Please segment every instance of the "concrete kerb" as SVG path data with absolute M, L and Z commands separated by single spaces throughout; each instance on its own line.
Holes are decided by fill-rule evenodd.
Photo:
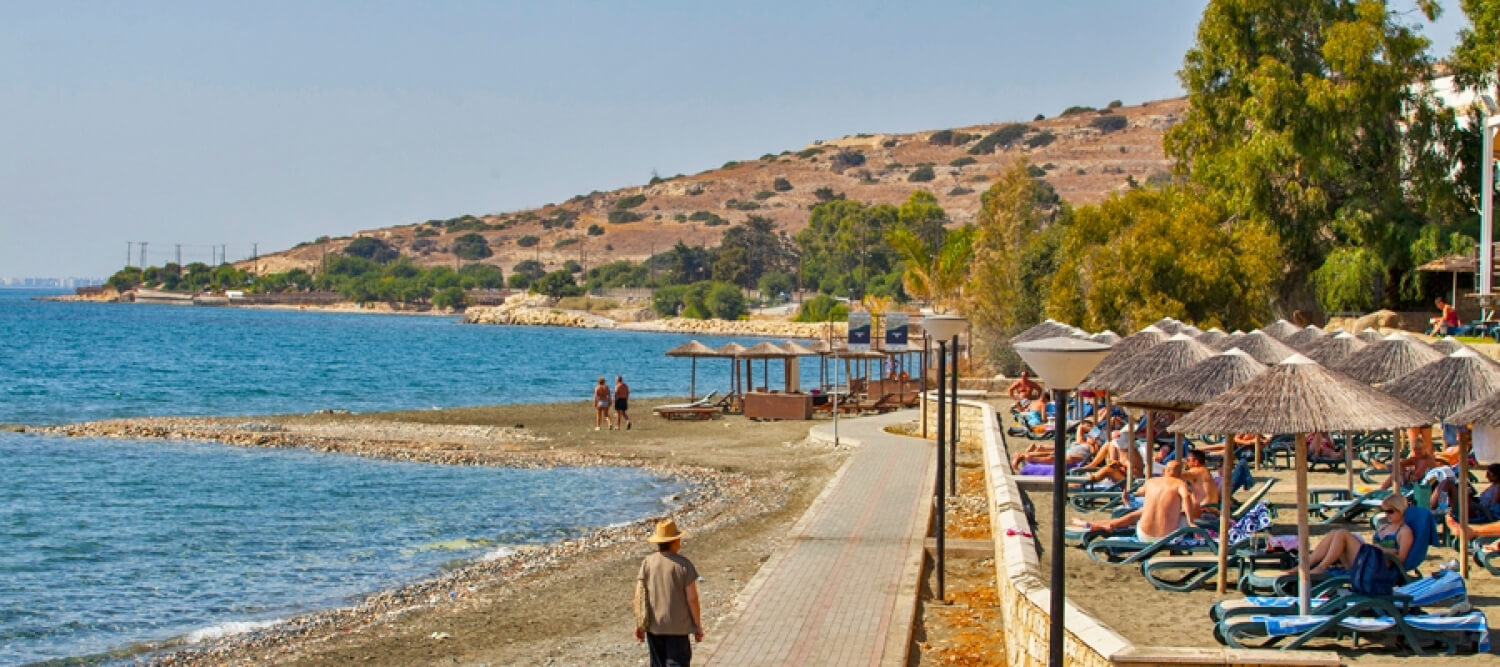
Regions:
M 997 589 L 1005 625 L 1008 664 L 1015 666 L 1047 664 L 1050 626 L 1050 588 L 1041 575 L 1040 565 L 1032 539 L 1024 537 L 1029 531 L 1020 491 L 1009 469 L 1009 458 L 1004 455 L 1001 428 L 993 407 L 985 403 L 960 400 L 960 415 L 967 428 L 961 430 L 960 439 L 972 439 L 977 426 L 981 436 L 977 443 L 983 451 L 991 514 L 992 534 L 995 540 Z M 1207 665 L 1264 665 L 1271 664 L 1340 665 L 1339 655 L 1328 651 L 1291 651 L 1202 648 L 1138 647 L 1068 599 L 1065 622 L 1066 639 L 1065 660 L 1071 665 L 1180 664 Z M 978 418 L 963 419 L 965 413 L 978 414 Z

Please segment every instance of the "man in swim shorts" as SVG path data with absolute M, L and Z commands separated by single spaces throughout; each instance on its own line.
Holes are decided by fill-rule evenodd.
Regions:
M 616 415 L 615 419 L 614 428 L 620 428 L 623 422 L 623 429 L 628 430 L 632 427 L 632 423 L 628 415 L 629 386 L 624 382 L 622 375 L 617 375 L 616 382 L 614 389 L 614 406 Z
M 1189 485 L 1181 479 L 1182 463 L 1174 460 L 1166 464 L 1163 476 L 1150 479 L 1142 486 L 1140 494 L 1144 499 L 1141 516 L 1137 524 L 1137 538 L 1144 542 L 1153 542 L 1163 538 L 1180 528 L 1190 525 L 1196 520 L 1198 513 L 1197 503 Z

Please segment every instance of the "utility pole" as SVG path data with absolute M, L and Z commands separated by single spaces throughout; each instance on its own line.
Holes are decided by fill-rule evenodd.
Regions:
M 252 272 L 258 276 L 258 243 L 252 243 L 252 257 L 253 267 Z
M 182 263 L 181 251 L 182 245 L 179 243 L 175 245 L 175 262 L 178 266 L 178 272 L 180 276 Z
M 139 243 L 140 260 L 140 267 L 143 272 L 146 267 L 147 259 L 147 247 L 148 243 L 144 241 Z
M 127 259 L 124 265 L 128 267 L 131 263 L 133 256 L 133 249 L 134 241 L 126 241 L 127 245 Z

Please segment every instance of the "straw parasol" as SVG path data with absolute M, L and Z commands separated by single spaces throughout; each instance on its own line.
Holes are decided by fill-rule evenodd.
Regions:
M 1226 341 L 1225 350 L 1232 349 L 1241 349 L 1261 363 L 1269 365 L 1277 364 L 1298 352 L 1274 337 L 1262 331 L 1253 331 L 1237 337 L 1232 334 Z
M 717 351 L 695 340 L 668 350 L 665 354 L 670 357 L 689 357 L 692 361 L 692 365 L 689 400 L 698 401 L 696 390 L 696 361 L 698 357 L 710 357 L 719 356 Z
M 1156 327 L 1169 334 L 1175 334 L 1181 332 L 1184 325 L 1179 321 L 1170 317 L 1165 317 L 1150 325 Z
M 1234 349 L 1213 356 L 1190 367 L 1147 383 L 1121 397 L 1120 404 L 1178 412 L 1190 411 L 1202 404 L 1266 371 L 1267 367 L 1252 358 L 1242 350 Z M 1220 480 L 1221 488 L 1220 535 L 1228 534 L 1230 514 L 1233 510 L 1230 486 L 1232 475 L 1232 464 L 1235 459 L 1233 441 L 1226 437 Z M 1221 595 L 1227 587 L 1227 569 L 1228 541 L 1221 540 L 1219 548 L 1219 574 L 1217 578 L 1217 589 Z
M 1231 436 L 1238 433 L 1296 434 L 1296 482 L 1299 558 L 1300 613 L 1309 613 L 1310 595 L 1307 477 L 1306 433 L 1378 430 L 1413 426 L 1432 422 L 1431 416 L 1365 384 L 1340 373 L 1324 368 L 1303 355 L 1295 354 L 1265 372 L 1205 403 L 1175 423 L 1170 430 L 1174 432 Z
M 1286 338 L 1300 330 L 1297 327 L 1284 319 L 1278 319 L 1277 321 L 1261 329 L 1261 331 L 1272 337 L 1284 342 Z
M 717 356 L 731 358 L 732 367 L 731 380 L 731 393 L 739 393 L 739 359 L 747 348 L 739 344 L 731 342 L 716 349 Z
M 1308 357 L 1327 367 L 1332 367 L 1343 361 L 1349 356 L 1367 347 L 1367 343 L 1350 333 L 1342 331 L 1332 336 L 1325 338 L 1306 353 Z
M 783 359 L 795 356 L 771 342 L 763 341 L 744 350 L 739 356 L 745 359 L 759 359 L 763 361 L 763 381 L 769 387 L 769 373 L 768 368 L 769 360 L 773 358 Z M 750 385 L 747 389 L 753 389 L 753 378 Z
M 1286 345 L 1305 354 L 1325 338 L 1326 334 L 1323 330 L 1315 325 L 1308 326 L 1292 334 L 1283 340 Z
M 820 356 L 822 353 L 818 350 L 804 346 L 794 341 L 786 341 L 782 343 L 781 348 L 786 351 L 789 355 L 798 357 L 815 356 Z
M 1200 333 L 1195 337 L 1202 343 L 1214 349 L 1218 349 L 1221 342 L 1228 338 L 1228 334 L 1215 327 Z
M 1110 369 L 1108 373 L 1096 378 L 1091 374 L 1089 388 L 1116 393 L 1128 392 L 1144 384 L 1179 371 L 1214 356 L 1215 351 L 1187 335 L 1179 333 L 1123 361 Z
M 1449 355 L 1461 349 L 1465 349 L 1467 346 L 1450 336 L 1429 343 L 1433 348 L 1446 355 Z
M 1367 343 L 1376 343 L 1385 338 L 1385 334 L 1380 333 L 1377 329 L 1368 327 L 1363 330 L 1354 334 L 1359 338 Z
M 1168 339 L 1170 336 L 1152 324 L 1114 343 L 1110 353 L 1080 385 L 1079 389 L 1103 389 L 1094 385 L 1095 381 L 1106 376 L 1112 368 Z
M 1060 336 L 1068 336 L 1074 333 L 1077 329 L 1063 323 L 1048 319 L 1023 331 L 1009 340 L 1013 344 Z
M 1196 326 L 1189 324 L 1184 324 L 1178 333 L 1183 333 L 1196 338 L 1204 332 Z
M 1396 332 L 1387 336 L 1380 341 L 1350 355 L 1332 368 L 1366 384 L 1379 385 L 1399 378 L 1443 357 L 1441 353 L 1403 333 Z

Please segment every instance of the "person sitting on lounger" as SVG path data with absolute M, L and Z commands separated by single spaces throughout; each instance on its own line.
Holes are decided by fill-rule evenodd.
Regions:
M 1413 530 L 1403 522 L 1408 503 L 1403 495 L 1394 494 L 1382 500 L 1381 507 L 1388 521 L 1372 535 L 1372 543 L 1394 557 L 1397 562 L 1404 562 L 1414 540 Z M 1338 529 L 1328 534 L 1314 549 L 1309 557 L 1312 574 L 1322 574 L 1333 568 L 1350 569 L 1360 548 L 1366 542 L 1356 534 L 1348 530 Z
M 1023 370 L 1018 380 L 1011 384 L 1008 390 L 1008 394 L 1013 401 L 1016 408 L 1024 408 L 1035 403 L 1042 395 L 1042 388 L 1035 381 L 1031 380 L 1028 371 Z
M 1163 476 L 1150 479 L 1141 488 L 1143 503 L 1139 520 L 1136 527 L 1137 538 L 1144 542 L 1153 542 L 1163 538 L 1181 528 L 1191 525 L 1198 519 L 1199 509 L 1189 485 L 1181 479 L 1181 462 L 1175 461 L 1166 464 Z
M 1206 466 L 1206 456 L 1201 450 L 1191 450 L 1186 453 L 1187 466 L 1182 470 L 1181 477 L 1191 488 L 1196 502 L 1199 506 L 1217 515 L 1217 511 L 1207 506 L 1216 505 L 1219 501 L 1219 487 L 1212 473 Z
M 1490 486 L 1481 494 L 1471 485 L 1469 489 L 1469 524 L 1486 524 L 1500 519 L 1500 507 L 1496 504 L 1500 497 L 1500 463 L 1491 463 L 1485 470 L 1486 479 Z M 1429 509 L 1436 511 L 1446 508 L 1455 521 L 1459 519 L 1457 505 L 1453 500 L 1459 496 L 1458 475 L 1460 471 L 1457 466 L 1441 466 L 1434 469 L 1423 479 L 1423 483 L 1436 482 L 1436 486 L 1429 502 Z
M 1457 310 L 1442 297 L 1437 297 L 1435 303 L 1440 312 L 1439 316 L 1429 320 L 1432 327 L 1428 335 L 1439 336 L 1450 335 L 1461 326 Z
M 1123 482 L 1127 476 L 1127 467 L 1131 476 L 1140 477 L 1143 469 L 1139 457 L 1129 458 L 1124 441 L 1124 431 L 1114 430 L 1109 441 L 1100 446 L 1094 459 L 1084 464 L 1085 467 L 1098 468 L 1095 472 L 1089 474 L 1088 478 L 1090 482 L 1107 482 L 1117 484 Z
M 1343 449 L 1335 445 L 1327 433 L 1318 432 L 1310 434 L 1307 438 L 1308 456 L 1313 459 L 1329 460 L 1342 459 L 1344 455 Z
M 1408 439 L 1412 447 L 1412 455 L 1400 461 L 1402 480 L 1418 480 L 1422 478 L 1433 468 L 1441 464 L 1434 454 L 1431 439 L 1431 428 L 1416 427 L 1408 430 Z M 1390 476 L 1381 484 L 1380 489 L 1390 489 L 1395 476 Z

